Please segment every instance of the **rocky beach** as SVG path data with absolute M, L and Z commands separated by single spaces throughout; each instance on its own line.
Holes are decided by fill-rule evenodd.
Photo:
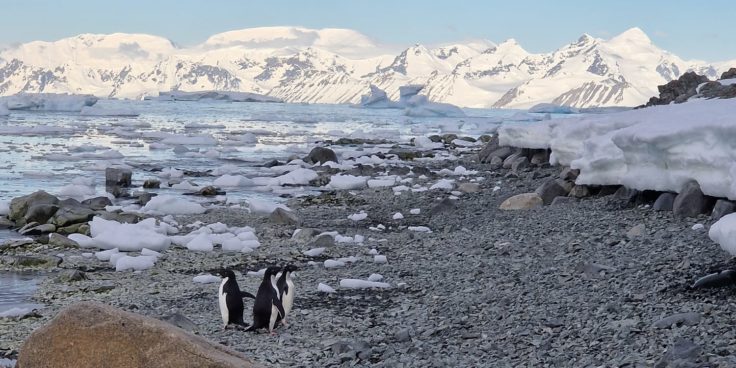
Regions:
M 50 321 L 61 309 L 78 301 L 98 301 L 129 312 L 160 319 L 242 353 L 265 366 L 486 367 L 544 366 L 549 367 L 665 367 L 736 366 L 736 334 L 732 327 L 732 288 L 691 289 L 693 282 L 701 276 L 733 266 L 727 255 L 706 234 L 714 219 L 702 208 L 686 217 L 678 206 L 687 206 L 673 197 L 676 209 L 653 205 L 661 193 L 631 190 L 617 186 L 574 186 L 577 171 L 547 164 L 549 151 L 499 147 L 497 138 L 475 136 L 489 143 L 471 148 L 453 142 L 458 136 L 419 138 L 410 146 L 398 146 L 384 156 L 386 162 L 344 168 L 315 165 L 317 194 L 292 198 L 285 203 L 291 211 L 285 214 L 257 214 L 246 208 L 213 204 L 203 213 L 169 217 L 184 232 L 220 222 L 228 228 L 251 227 L 261 245 L 248 252 L 225 252 L 218 244 L 211 252 L 197 252 L 176 244 L 160 252 L 154 266 L 141 271 L 121 271 L 92 255 L 97 249 L 82 248 L 62 235 L 39 235 L 31 241 L 7 242 L 0 247 L 0 268 L 11 271 L 42 270 L 46 275 L 33 296 L 33 301 L 46 307 L 20 316 L 0 318 L 0 356 L 13 360 L 32 331 Z M 215 275 L 223 266 L 235 270 L 241 288 L 254 293 L 262 278 L 255 273 L 269 265 L 296 264 L 296 301 L 287 326 L 278 327 L 276 336 L 222 328 L 217 301 L 218 278 L 199 278 L 210 283 L 193 282 L 196 276 Z M 396 185 L 337 189 L 327 187 L 331 177 L 342 174 L 369 177 L 397 176 Z M 103 207 L 89 211 L 109 212 L 108 219 L 123 222 L 141 220 Z M 348 288 L 347 278 L 384 283 L 361 289 Z M 144 174 L 133 172 L 133 187 L 142 186 Z M 250 323 L 252 300 L 246 299 L 245 321 Z M 361 147 L 363 142 L 344 142 Z

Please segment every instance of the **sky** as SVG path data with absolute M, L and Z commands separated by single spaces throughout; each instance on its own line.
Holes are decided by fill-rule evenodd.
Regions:
M 128 0 L 122 1 L 60 0 L 0 0 L 0 47 L 35 40 L 51 41 L 83 33 L 146 33 L 166 37 L 180 45 L 189 46 L 202 42 L 215 33 L 238 29 L 265 26 L 301 26 L 311 28 L 347 28 L 359 31 L 385 45 L 408 46 L 416 43 L 435 44 L 474 39 L 486 39 L 498 43 L 513 37 L 529 52 L 549 52 L 576 39 L 584 33 L 601 38 L 609 38 L 632 27 L 641 27 L 656 45 L 685 59 L 720 61 L 736 59 L 736 45 L 732 38 L 736 33 L 736 23 L 730 10 L 733 6 L 732 0 L 689 1 L 593 0 L 508 0 L 504 1 L 438 0 L 341 0 L 270 0 L 266 1 L 224 0 Z

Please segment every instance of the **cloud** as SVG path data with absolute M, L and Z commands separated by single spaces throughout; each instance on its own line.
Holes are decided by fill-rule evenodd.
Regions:
M 143 50 L 137 42 L 130 43 L 121 43 L 118 48 L 118 52 L 132 58 L 146 58 L 149 54 L 147 51 Z

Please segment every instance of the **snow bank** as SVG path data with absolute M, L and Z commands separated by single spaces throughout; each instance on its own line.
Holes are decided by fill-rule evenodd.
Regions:
M 720 219 L 710 227 L 709 234 L 710 239 L 719 244 L 723 250 L 727 252 L 732 256 L 736 256 L 736 212 L 723 217 Z
M 186 199 L 171 195 L 159 195 L 152 198 L 142 209 L 143 212 L 155 214 L 170 215 L 200 214 L 205 212 L 205 208 L 199 204 Z
M 85 116 L 99 116 L 122 117 L 136 117 L 140 115 L 137 111 L 127 108 L 102 108 L 95 106 L 83 106 L 80 112 L 80 115 Z
M 0 98 L 0 104 L 5 103 L 8 110 L 52 111 L 61 112 L 79 112 L 86 106 L 92 106 L 98 101 L 97 97 L 90 95 L 56 94 L 57 93 L 22 93 L 14 95 Z
M 736 198 L 736 127 L 733 123 L 733 113 L 736 109 L 736 99 L 719 100 L 696 100 L 681 104 L 658 106 L 609 114 L 552 120 L 534 124 L 521 124 L 505 125 L 499 129 L 500 144 L 528 148 L 552 148 L 550 163 L 569 165 L 582 171 L 576 183 L 608 185 L 619 184 L 639 190 L 679 191 L 688 180 L 696 180 L 705 194 L 717 197 Z

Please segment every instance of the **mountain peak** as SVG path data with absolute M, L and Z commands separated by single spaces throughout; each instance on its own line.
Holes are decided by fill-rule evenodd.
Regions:
M 612 42 L 617 42 L 615 41 L 623 42 L 644 44 L 648 44 L 652 42 L 647 35 L 641 28 L 637 27 L 633 27 L 625 31 L 611 39 Z

